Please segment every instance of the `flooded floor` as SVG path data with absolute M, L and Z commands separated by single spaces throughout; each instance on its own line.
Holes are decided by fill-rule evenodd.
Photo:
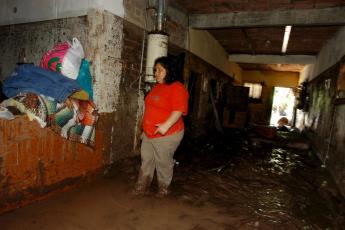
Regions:
M 141 230 L 162 229 L 211 230 L 224 229 L 345 229 L 345 202 L 325 169 L 311 151 L 289 148 L 285 146 L 295 147 L 293 143 L 288 144 L 283 140 L 272 142 L 234 131 L 221 135 L 213 135 L 195 140 L 185 140 L 176 154 L 177 162 L 170 195 L 166 198 L 161 199 L 154 197 L 156 186 L 155 182 L 151 187 L 152 194 L 140 197 L 130 195 L 140 163 L 140 158 L 128 159 L 118 163 L 102 178 L 94 182 L 42 201 L 0 216 L 0 229 L 29 229 L 136 229 Z

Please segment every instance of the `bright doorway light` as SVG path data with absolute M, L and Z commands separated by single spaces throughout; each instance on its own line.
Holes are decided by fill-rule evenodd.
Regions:
M 279 119 L 283 117 L 286 117 L 291 125 L 293 118 L 295 101 L 295 97 L 292 88 L 280 87 L 274 87 L 274 93 L 272 107 L 270 123 L 270 125 L 276 126 Z

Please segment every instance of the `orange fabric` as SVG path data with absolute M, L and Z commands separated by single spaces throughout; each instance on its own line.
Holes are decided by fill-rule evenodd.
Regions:
M 147 96 L 145 100 L 145 109 L 143 121 L 143 128 L 146 135 L 150 138 L 155 138 L 163 136 L 159 134 L 153 135 L 157 128 L 156 125 L 160 124 L 165 122 L 173 111 L 179 111 L 186 115 L 188 108 L 188 93 L 184 86 L 179 82 L 175 82 L 169 85 L 167 84 L 156 84 L 149 94 Z M 182 115 L 178 120 L 168 131 L 164 136 L 171 135 L 180 131 L 184 129 L 184 125 Z

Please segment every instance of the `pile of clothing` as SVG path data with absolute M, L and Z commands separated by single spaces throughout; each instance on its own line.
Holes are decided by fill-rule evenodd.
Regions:
M 92 77 L 89 68 L 89 63 L 84 57 L 84 53 L 80 43 L 75 37 L 72 43 L 66 42 L 57 45 L 43 56 L 39 67 L 32 64 L 22 64 L 17 66 L 15 70 L 3 83 L 3 92 L 8 99 L 4 100 L 0 105 L 0 107 L 7 118 L 13 119 L 14 117 L 8 116 L 9 112 L 7 108 L 15 108 L 21 112 L 27 114 L 30 120 L 34 120 L 38 122 L 42 128 L 49 127 L 66 139 L 86 144 L 92 147 L 95 145 L 95 125 L 99 117 L 95 106 L 93 102 Z

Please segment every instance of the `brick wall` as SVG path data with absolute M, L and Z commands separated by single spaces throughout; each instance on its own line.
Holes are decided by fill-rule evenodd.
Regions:
M 41 198 L 55 191 L 56 192 L 74 184 L 78 181 L 99 171 L 103 168 L 104 162 L 102 150 L 104 134 L 98 131 L 96 137 L 96 145 L 94 149 L 79 143 L 67 141 L 49 129 L 40 127 L 35 121 L 30 122 L 26 116 L 19 116 L 13 121 L 0 120 L 0 213 L 17 207 Z

